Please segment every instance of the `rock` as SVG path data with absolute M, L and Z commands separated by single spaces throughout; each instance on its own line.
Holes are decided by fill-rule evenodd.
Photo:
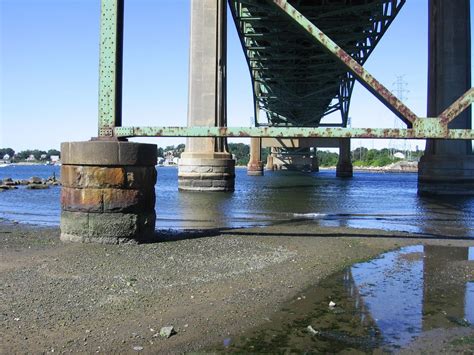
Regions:
M 28 185 L 29 183 L 29 181 L 24 179 L 22 180 L 20 180 L 19 183 L 21 185 Z
M 13 181 L 13 179 L 11 178 L 5 178 L 2 185 L 5 186 L 13 186 L 17 184 Z
M 166 327 L 162 327 L 160 331 L 160 336 L 165 338 L 169 338 L 170 337 L 174 334 L 176 333 L 173 327 L 174 326 L 164 326 Z
M 49 187 L 49 185 L 41 184 L 30 184 L 25 188 L 29 189 L 33 189 L 35 190 L 42 189 L 48 189 Z
M 17 189 L 17 187 L 13 185 L 7 185 L 3 184 L 5 185 L 0 185 L 0 191 L 4 191 L 8 190 Z
M 307 325 L 307 330 L 313 335 L 317 335 L 320 333 L 314 329 L 310 324 L 308 327 Z
M 141 346 L 133 346 L 133 350 L 138 351 L 142 351 L 144 348 Z
M 332 308 L 334 308 L 336 305 L 336 303 L 332 301 L 329 302 L 329 307 Z
M 30 178 L 29 181 L 30 184 L 43 184 L 44 182 L 41 178 L 33 176 L 33 177 Z

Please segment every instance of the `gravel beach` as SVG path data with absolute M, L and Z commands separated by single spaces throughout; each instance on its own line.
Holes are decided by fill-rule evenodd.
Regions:
M 384 251 L 411 244 L 426 244 L 472 246 L 473 240 L 449 239 L 437 239 L 427 236 L 371 230 L 342 228 L 323 228 L 309 221 L 260 228 L 191 232 L 157 232 L 157 243 L 137 245 L 114 245 L 68 244 L 59 241 L 59 229 L 0 223 L 0 326 L 2 330 L 0 354 L 63 352 L 178 353 L 203 350 L 220 343 L 230 335 L 237 335 L 262 324 L 288 300 L 325 277 L 355 262 L 373 257 Z M 168 338 L 160 336 L 160 328 L 173 325 L 176 334 Z

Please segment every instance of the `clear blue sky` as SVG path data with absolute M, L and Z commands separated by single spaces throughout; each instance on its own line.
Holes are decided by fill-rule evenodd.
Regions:
M 0 49 L 1 85 L 0 147 L 11 147 L 18 151 L 29 148 L 59 148 L 60 141 L 87 140 L 96 135 L 97 125 L 98 58 L 99 42 L 99 0 L 0 0 L 1 45 Z M 127 0 L 125 7 L 124 82 L 123 125 L 186 125 L 190 0 Z M 367 63 L 366 68 L 390 89 L 397 76 L 403 75 L 410 91 L 406 103 L 419 115 L 426 115 L 427 35 L 427 0 L 409 0 Z M 233 23 L 229 17 L 228 110 L 228 126 L 249 126 L 253 110 L 249 74 Z M 358 85 L 354 93 L 351 114 L 353 127 L 394 127 L 394 117 L 387 109 Z M 179 143 L 182 139 L 152 139 L 160 146 Z M 364 142 L 367 147 L 373 142 Z

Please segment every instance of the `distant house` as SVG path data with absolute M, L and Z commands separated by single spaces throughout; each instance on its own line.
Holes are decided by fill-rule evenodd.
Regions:
M 400 159 L 404 159 L 406 158 L 404 154 L 400 152 L 398 152 L 394 154 L 394 157 Z
M 27 159 L 26 157 L 26 161 L 36 161 L 36 159 L 34 155 L 32 154 L 31 153 Z
M 6 163 L 10 163 L 10 160 L 11 158 L 9 154 L 5 154 L 3 157 L 3 162 Z
M 40 156 L 40 160 L 44 161 L 45 160 L 47 159 L 47 154 L 43 154 Z
M 60 158 L 60 156 L 58 155 L 51 155 L 50 158 L 51 163 L 53 164 L 57 164 L 59 162 Z

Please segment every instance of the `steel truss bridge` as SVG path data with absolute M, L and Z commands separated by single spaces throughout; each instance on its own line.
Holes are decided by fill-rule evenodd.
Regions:
M 474 129 L 449 129 L 447 125 L 472 104 L 474 97 L 474 88 L 469 90 L 437 117 L 418 117 L 362 66 L 366 61 L 404 4 L 404 0 L 228 0 L 251 74 L 255 107 L 255 127 L 132 127 L 122 126 L 121 107 L 122 44 L 123 38 L 123 0 L 102 0 L 101 19 L 100 82 L 99 105 L 99 138 L 155 137 L 217 137 L 378 138 L 404 139 L 409 138 L 474 139 Z M 347 128 L 351 94 L 356 80 L 360 83 L 384 104 L 401 120 L 406 124 L 406 129 Z M 342 119 L 337 123 L 323 122 L 327 115 L 339 111 Z

